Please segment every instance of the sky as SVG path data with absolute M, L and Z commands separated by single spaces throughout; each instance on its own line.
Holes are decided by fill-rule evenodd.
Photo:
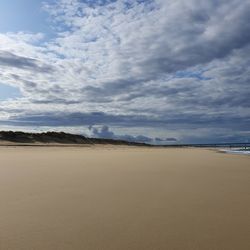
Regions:
M 109 0 L 25 0 L 0 0 L 0 130 L 47 131 L 63 131 L 97 137 L 120 139 L 160 144 L 193 143 L 250 142 L 250 0 Z

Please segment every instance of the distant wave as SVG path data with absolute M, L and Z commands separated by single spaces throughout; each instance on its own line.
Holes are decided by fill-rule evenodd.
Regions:
M 241 149 L 224 149 L 220 151 L 231 154 L 237 154 L 246 155 L 250 155 L 250 149 L 245 150 Z

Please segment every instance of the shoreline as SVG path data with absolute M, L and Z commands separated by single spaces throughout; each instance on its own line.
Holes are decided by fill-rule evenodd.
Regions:
M 102 144 L 74 144 L 52 143 L 27 143 L 5 142 L 0 142 L 0 148 L 5 148 L 3 147 L 12 148 L 40 148 L 38 147 L 45 148 L 93 148 L 106 149 L 123 149 L 121 148 L 127 149 L 131 148 L 132 149 L 138 148 L 139 149 L 167 149 L 197 149 L 210 150 L 219 153 L 233 155 L 250 156 L 250 152 L 245 153 L 244 151 L 233 150 L 228 148 L 214 147 L 209 147 L 187 146 L 180 146 L 176 145 L 176 146 L 172 145 L 164 146 L 156 145 L 158 146 L 152 145 L 143 145 L 139 146 L 135 145 L 124 145 Z

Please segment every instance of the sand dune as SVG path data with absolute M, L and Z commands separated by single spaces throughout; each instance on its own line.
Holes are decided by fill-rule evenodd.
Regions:
M 250 157 L 218 153 L 212 150 L 202 149 L 164 149 L 125 147 L 87 147 L 83 148 L 65 147 L 55 147 L 51 148 L 41 147 L 0 147 L 0 250 L 6 250 L 62 250 L 66 249 L 107 250 L 133 250 L 146 249 L 151 250 L 180 249 L 239 250 L 250 249 Z

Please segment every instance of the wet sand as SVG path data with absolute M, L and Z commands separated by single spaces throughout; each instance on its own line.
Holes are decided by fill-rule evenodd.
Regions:
M 103 250 L 180 250 L 193 249 L 204 250 L 246 250 L 250 249 L 250 157 L 246 156 L 225 154 L 205 149 L 162 149 L 115 147 L 91 147 L 87 148 L 61 147 L 0 147 L 0 250 L 62 250 L 66 249 Z

